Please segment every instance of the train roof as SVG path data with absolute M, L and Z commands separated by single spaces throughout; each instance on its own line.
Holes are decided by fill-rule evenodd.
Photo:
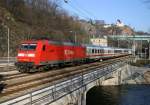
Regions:
M 112 47 L 102 46 L 92 45 L 86 44 L 88 45 L 84 45 L 88 48 L 92 48 L 99 49 L 107 49 L 110 50 L 108 49 L 113 50 L 130 50 L 132 49 L 124 48 L 120 48 Z
M 42 39 L 40 40 L 41 39 L 37 40 L 33 39 L 34 40 L 26 40 L 21 42 L 22 44 L 25 43 L 38 43 L 40 41 L 44 41 L 42 42 L 47 41 L 49 44 L 62 45 L 75 46 L 80 46 L 84 47 L 85 46 L 78 43 L 68 42 L 57 41 L 49 40 Z
M 51 44 L 62 45 L 75 46 L 82 46 L 82 47 L 84 46 L 78 43 L 66 42 L 56 41 L 48 40 L 48 43 Z
M 35 40 L 25 40 L 21 42 L 22 44 L 26 43 L 30 43 L 28 44 L 33 43 L 37 43 L 39 41 Z

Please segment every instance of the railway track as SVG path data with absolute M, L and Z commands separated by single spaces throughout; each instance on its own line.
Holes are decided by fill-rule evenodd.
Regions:
M 4 75 L 1 82 L 4 86 L 4 88 L 0 94 L 0 102 L 20 95 L 35 90 L 54 84 L 58 81 L 67 79 L 67 78 L 72 76 L 75 75 L 80 75 L 85 73 L 88 72 L 93 69 L 102 67 L 106 65 L 111 64 L 115 62 L 117 62 L 125 59 L 127 57 L 122 57 L 120 58 L 112 59 L 108 60 L 110 61 L 98 62 L 87 64 L 82 65 L 73 67 L 63 68 L 55 70 L 52 70 L 44 72 L 32 73 L 33 74 L 26 73 L 22 73 L 24 74 L 17 72 L 19 73 L 8 75 Z
M 0 75 L 5 76 L 14 75 L 19 73 L 16 68 L 15 66 L 8 66 L 4 67 L 0 67 Z
M 18 78 L 30 75 L 26 73 L 14 73 L 16 74 L 6 75 L 4 76 L 2 80 L 3 81 L 9 80 L 12 79 Z
M 3 72 L 7 72 L 16 70 L 16 67 L 14 66 L 3 66 L 5 67 L 0 67 L 0 73 Z

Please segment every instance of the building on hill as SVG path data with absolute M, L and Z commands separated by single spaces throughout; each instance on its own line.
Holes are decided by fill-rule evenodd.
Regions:
M 116 26 L 120 27 L 124 27 L 124 24 L 121 20 L 117 19 Z
M 94 38 L 90 39 L 90 40 L 93 45 L 104 46 L 108 46 L 108 43 L 107 38 Z
M 103 20 L 95 20 L 95 24 L 98 25 L 104 25 L 105 23 L 105 21 Z

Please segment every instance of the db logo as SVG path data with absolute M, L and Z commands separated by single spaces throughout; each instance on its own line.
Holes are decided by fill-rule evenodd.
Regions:
M 64 50 L 64 54 L 67 55 L 73 55 L 74 53 L 74 51 L 70 50 Z

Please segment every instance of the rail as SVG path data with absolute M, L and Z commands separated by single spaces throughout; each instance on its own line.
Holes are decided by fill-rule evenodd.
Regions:
M 109 74 L 115 71 L 122 66 L 125 65 L 125 60 L 124 62 L 120 62 L 108 65 L 108 66 L 103 68 L 99 68 L 90 71 L 85 74 L 76 75 L 71 77 L 68 77 L 69 80 L 64 81 L 57 83 L 53 85 L 31 93 L 26 94 L 17 98 L 15 98 L 11 100 L 1 103 L 1 105 L 30 105 L 45 104 L 49 104 L 75 91 L 92 82 Z

